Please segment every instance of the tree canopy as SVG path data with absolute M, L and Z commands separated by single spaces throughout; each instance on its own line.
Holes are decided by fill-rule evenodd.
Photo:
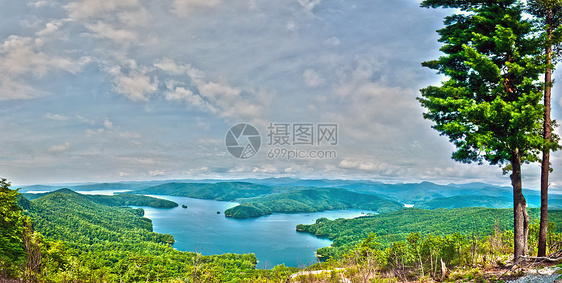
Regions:
M 0 277 L 12 277 L 16 275 L 18 271 L 19 265 L 25 261 L 25 249 L 23 241 L 23 221 L 22 208 L 18 205 L 17 196 L 19 191 L 10 189 L 10 184 L 5 178 L 0 178 Z

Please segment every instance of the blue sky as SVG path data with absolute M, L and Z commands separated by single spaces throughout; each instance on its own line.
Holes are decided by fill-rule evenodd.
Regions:
M 415 99 L 422 87 L 438 83 L 441 78 L 432 71 L 421 67 L 419 63 L 439 56 L 436 30 L 442 26 L 442 18 L 450 11 L 419 8 L 419 1 L 409 0 L 384 1 L 302 0 L 181 0 L 147 1 L 142 0 L 22 1 L 0 0 L 0 114 L 0 175 L 17 184 L 168 179 L 279 177 L 367 179 L 395 182 L 435 181 L 440 183 L 480 181 L 509 185 L 509 179 L 496 167 L 459 164 L 450 159 L 453 146 L 430 127 L 430 122 L 422 119 L 423 110 Z M 285 147 L 286 150 L 328 150 L 337 152 L 337 158 L 288 160 L 268 158 L 267 127 L 271 123 L 334 123 L 338 125 L 338 145 L 334 146 Z M 262 134 L 262 145 L 257 155 L 245 160 L 234 158 L 226 150 L 224 139 L 229 128 L 238 123 L 251 123 Z M 538 164 L 525 167 L 525 185 L 531 188 L 537 184 Z M 562 181 L 556 172 L 562 169 L 560 155 L 554 154 L 553 186 Z M 555 118 L 561 107 L 555 88 Z

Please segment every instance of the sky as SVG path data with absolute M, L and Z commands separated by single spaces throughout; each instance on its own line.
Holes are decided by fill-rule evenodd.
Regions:
M 32 184 L 177 179 L 223 179 L 279 177 L 377 180 L 391 183 L 431 181 L 438 183 L 462 183 L 479 181 L 510 186 L 509 178 L 496 166 L 457 163 L 450 158 L 454 147 L 422 118 L 423 109 L 416 100 L 421 88 L 439 83 L 443 78 L 431 70 L 421 67 L 421 62 L 440 56 L 436 30 L 442 27 L 443 17 L 454 11 L 420 8 L 419 1 L 409 0 L 346 1 L 342 0 L 174 0 L 152 1 L 142 0 L 80 1 L 30 0 L 22 1 L 0 0 L 0 132 L 0 175 L 15 184 Z M 259 133 L 259 149 L 242 159 L 230 154 L 224 140 L 232 126 L 251 124 Z M 524 187 L 538 188 L 539 165 L 534 164 L 524 167 Z M 562 184 L 562 158 L 557 152 L 553 157 L 552 187 Z M 553 115 L 557 118 L 562 102 L 555 86 Z M 245 132 L 233 139 L 242 146 L 249 144 L 250 136 Z M 300 158 L 288 158 L 293 153 Z

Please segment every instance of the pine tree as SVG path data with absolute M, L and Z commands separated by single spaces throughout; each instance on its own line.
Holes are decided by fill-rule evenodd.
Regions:
M 540 102 L 542 97 L 541 88 L 538 79 L 544 69 L 544 64 L 538 59 L 540 52 L 538 40 L 532 36 L 532 24 L 527 20 L 522 19 L 522 5 L 514 0 L 490 0 L 486 1 L 454 0 L 424 0 L 421 7 L 438 7 L 459 9 L 463 12 L 445 17 L 445 27 L 439 31 L 440 40 L 445 45 L 440 49 L 445 55 L 436 60 L 425 62 L 421 65 L 435 70 L 449 78 L 439 86 L 429 86 L 421 90 L 420 104 L 428 110 L 423 116 L 435 123 L 432 127 L 444 135 L 458 148 L 451 157 L 455 160 L 465 163 L 477 162 L 481 164 L 486 161 L 493 165 L 509 165 L 511 169 L 511 183 L 513 188 L 514 210 L 514 253 L 515 259 L 525 254 L 527 247 L 528 217 L 526 209 L 526 201 L 522 193 L 521 164 L 537 161 L 542 143 L 542 120 L 543 108 Z
M 546 66 L 544 81 L 544 104 L 545 108 L 544 112 L 543 133 L 545 144 L 542 150 L 541 173 L 541 205 L 540 226 L 538 242 L 538 256 L 544 257 L 546 254 L 546 248 L 548 220 L 548 193 L 550 166 L 550 151 L 559 149 L 558 137 L 552 134 L 553 127 L 556 123 L 551 123 L 551 118 L 550 114 L 551 110 L 552 78 L 552 73 L 554 68 L 553 61 L 553 47 L 559 46 L 562 41 L 560 28 L 562 24 L 562 0 L 534 0 L 529 2 L 528 11 L 538 19 L 539 28 L 544 31 L 543 37 L 544 45 L 544 54 Z

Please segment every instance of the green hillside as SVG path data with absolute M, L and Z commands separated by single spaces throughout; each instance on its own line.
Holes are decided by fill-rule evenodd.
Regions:
M 478 196 L 476 195 L 462 195 L 458 196 L 446 197 L 440 198 L 436 198 L 419 204 L 414 207 L 425 209 L 448 208 L 476 207 L 499 208 L 508 208 L 513 206 L 513 202 L 512 198 L 506 197 L 485 196 L 483 195 Z
M 256 217 L 277 212 L 287 213 L 298 212 L 312 212 L 330 210 L 356 208 L 361 209 L 374 210 L 383 213 L 398 210 L 404 208 L 401 204 L 372 195 L 359 194 L 342 189 L 330 188 L 310 188 L 306 189 L 276 194 L 250 199 L 243 202 L 239 205 L 225 211 L 225 216 L 244 219 L 245 218 Z
M 178 251 L 172 248 L 174 241 L 173 235 L 153 233 L 151 220 L 143 217 L 143 210 L 126 207 L 109 206 L 94 202 L 86 196 L 66 190 L 45 195 L 29 202 L 20 197 L 20 202 L 26 207 L 25 214 L 29 216 L 34 224 L 35 230 L 41 233 L 45 240 L 41 240 L 42 256 L 46 263 L 42 270 L 43 281 L 56 282 L 161 282 L 173 279 L 186 280 L 200 277 L 200 281 L 223 282 L 240 277 L 240 274 L 252 274 L 255 269 L 256 259 L 253 254 L 241 255 L 229 254 L 213 256 L 204 256 L 195 253 Z
M 320 237 L 326 237 L 333 240 L 331 247 L 318 249 L 318 253 L 323 256 L 340 256 L 353 247 L 372 232 L 376 234 L 383 245 L 387 245 L 392 242 L 405 240 L 407 235 L 411 233 L 442 235 L 458 233 L 481 237 L 492 234 L 496 228 L 501 231 L 513 229 L 513 213 L 511 209 L 473 208 L 440 209 L 430 210 L 415 208 L 408 208 L 388 213 L 351 219 L 343 219 L 329 220 L 325 218 L 317 219 L 315 224 L 307 225 L 301 224 L 296 227 L 298 231 L 310 233 Z M 562 232 L 562 210 L 551 210 L 549 214 L 549 221 L 557 224 L 557 232 Z M 540 209 L 528 209 L 531 220 L 538 219 Z
M 275 187 L 244 182 L 230 182 L 208 183 L 179 183 L 173 182 L 135 191 L 136 194 L 151 195 L 162 195 L 179 196 L 203 199 L 212 199 L 222 201 L 233 201 L 242 198 L 249 198 L 272 194 L 296 189 L 289 187 Z
M 404 206 L 396 202 L 384 199 L 379 196 L 371 194 L 362 194 L 338 188 L 322 188 L 291 186 L 282 187 L 262 185 L 244 182 L 221 182 L 219 183 L 168 183 L 146 189 L 135 191 L 136 194 L 180 196 L 203 199 L 212 199 L 222 201 L 235 201 L 242 204 L 225 211 L 225 216 L 242 219 L 261 216 L 277 212 L 282 213 L 311 212 L 340 209 L 355 208 L 373 210 L 383 213 L 400 209 Z
M 100 204 L 111 206 L 146 206 L 158 208 L 171 208 L 176 207 L 179 205 L 172 201 L 146 196 L 137 195 L 133 194 L 125 193 L 113 195 L 83 195 L 66 188 L 65 188 L 51 192 L 36 194 L 26 193 L 22 194 L 28 199 L 31 200 L 46 196 L 56 192 L 67 194 L 73 194 L 82 196 L 84 198 L 94 202 Z

